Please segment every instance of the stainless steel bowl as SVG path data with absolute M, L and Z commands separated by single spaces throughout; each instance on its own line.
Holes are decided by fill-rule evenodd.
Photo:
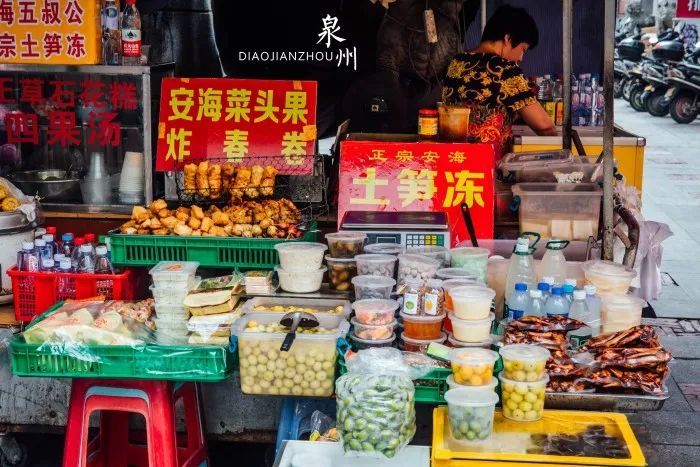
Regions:
M 16 172 L 11 180 L 16 186 L 22 190 L 24 194 L 31 196 L 37 195 L 44 201 L 81 201 L 80 180 L 76 178 L 67 178 L 67 171 L 59 170 L 41 170 L 37 171 L 26 171 Z

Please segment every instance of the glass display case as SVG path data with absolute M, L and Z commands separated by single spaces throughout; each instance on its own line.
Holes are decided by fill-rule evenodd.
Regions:
M 157 136 L 157 115 L 161 78 L 173 75 L 173 64 L 150 66 L 57 66 L 0 64 L 0 175 L 6 177 L 27 195 L 38 195 L 45 210 L 67 212 L 129 212 L 133 204 L 150 203 L 156 194 L 163 191 L 163 182 L 154 178 L 154 142 Z

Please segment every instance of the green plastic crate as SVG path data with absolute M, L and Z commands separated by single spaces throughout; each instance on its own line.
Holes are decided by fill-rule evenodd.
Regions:
M 183 237 L 171 235 L 130 235 L 110 233 L 111 260 L 113 264 L 121 266 L 151 266 L 163 261 L 198 261 L 201 267 L 219 267 L 253 269 L 272 269 L 279 264 L 279 258 L 274 246 L 280 243 L 302 241 L 316 241 L 316 223 L 300 239 L 288 240 L 260 238 L 206 237 Z

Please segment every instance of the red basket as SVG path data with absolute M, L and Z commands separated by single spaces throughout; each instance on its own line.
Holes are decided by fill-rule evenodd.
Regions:
M 57 302 L 69 299 L 84 299 L 100 295 L 104 296 L 109 300 L 133 300 L 135 291 L 135 276 L 129 269 L 119 274 L 56 273 L 18 271 L 14 266 L 6 272 L 12 280 L 12 287 L 15 313 L 15 317 L 18 321 L 27 322 L 37 315 L 47 310 Z

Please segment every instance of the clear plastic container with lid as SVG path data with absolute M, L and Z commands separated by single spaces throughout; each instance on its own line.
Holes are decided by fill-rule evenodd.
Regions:
M 388 299 L 391 297 L 391 293 L 396 283 L 394 279 L 388 277 L 368 275 L 358 275 L 352 279 L 355 291 L 355 296 L 356 300 L 373 299 Z
M 444 396 L 448 406 L 448 416 L 450 427 L 450 436 L 459 443 L 482 442 L 490 438 L 493 430 L 493 423 L 495 407 L 498 402 L 498 396 L 494 391 L 486 389 L 480 390 L 471 390 L 463 388 L 455 388 L 447 391 Z
M 439 269 L 436 273 L 436 277 L 443 280 L 454 279 L 458 279 L 479 281 L 480 280 L 475 273 L 468 271 L 465 269 L 453 267 L 454 268 L 445 268 Z
M 628 291 L 630 285 L 636 274 L 634 270 L 623 265 L 609 261 L 599 260 L 591 260 L 581 264 L 587 283 L 596 286 L 598 295 L 602 296 L 609 295 L 625 295 Z
M 462 385 L 457 383 L 453 375 L 447 375 L 446 380 L 449 389 L 463 388 L 475 391 L 483 390 L 487 390 L 494 391 L 498 385 L 498 380 L 494 375 L 488 383 L 481 386 L 476 386 Z
M 275 248 L 278 253 L 282 269 L 288 272 L 309 272 L 318 271 L 321 267 L 325 251 L 327 250 L 327 246 L 321 243 L 307 242 L 288 242 L 276 244 Z
M 486 248 L 470 247 L 458 247 L 450 250 L 451 256 L 451 263 L 453 267 L 462 269 L 475 275 L 477 279 L 485 282 L 490 251 Z
M 406 280 L 413 279 L 420 279 L 425 281 L 434 277 L 441 264 L 439 261 L 417 254 L 407 254 L 409 253 L 399 255 L 398 283 L 403 284 Z M 413 252 L 414 249 L 408 250 Z
M 189 311 L 185 307 L 181 305 L 168 305 L 156 303 L 154 306 L 158 318 L 169 320 L 179 320 L 185 322 L 189 319 L 190 315 Z
M 540 380 L 546 376 L 546 363 L 550 356 L 550 351 L 540 346 L 529 344 L 513 344 L 502 347 L 499 352 L 503 360 L 503 375 L 510 380 L 531 382 Z
M 610 295 L 601 297 L 601 310 L 600 314 L 601 324 L 601 332 L 605 334 L 630 328 L 641 324 L 642 311 L 647 302 L 644 299 L 630 295 Z
M 385 254 L 392 255 L 396 256 L 405 252 L 405 248 L 403 245 L 390 243 L 375 243 L 371 244 L 365 245 L 364 250 L 365 253 L 374 254 Z
M 366 238 L 366 234 L 361 232 L 338 232 L 334 233 L 328 234 L 325 237 L 328 243 L 329 251 L 332 257 L 337 258 L 352 258 L 359 254 L 363 251 L 364 242 Z
M 443 281 L 442 286 L 445 293 L 445 306 L 447 311 L 453 311 L 453 304 L 450 292 L 454 288 L 466 286 L 473 286 L 482 287 L 485 285 L 479 281 L 475 280 L 463 279 L 447 279 Z
M 493 371 L 494 365 L 499 357 L 497 353 L 493 351 L 476 347 L 478 348 L 455 348 L 450 351 L 450 359 L 453 372 L 453 376 L 457 384 L 473 386 L 482 386 L 488 383 L 493 376 Z
M 191 289 L 187 288 L 161 288 L 151 285 L 149 289 L 155 301 L 156 305 L 173 306 L 183 306 L 183 301 Z
M 419 340 L 436 339 L 440 337 L 442 330 L 442 323 L 445 317 L 445 313 L 437 316 L 425 315 L 410 315 L 402 312 L 401 317 L 403 321 L 404 328 L 404 332 L 408 337 Z
M 449 268 L 451 264 L 451 258 L 450 251 L 447 247 L 434 245 L 432 246 L 408 247 L 405 253 L 410 254 L 423 256 L 438 261 L 440 264 L 440 268 Z
M 325 266 L 317 270 L 300 272 L 301 271 L 291 271 L 276 267 L 275 270 L 277 273 L 282 290 L 293 293 L 310 293 L 318 291 L 321 288 L 323 277 L 327 269 Z
M 369 275 L 389 277 L 393 279 L 397 260 L 396 256 L 385 254 L 362 254 L 356 256 L 355 259 L 357 267 L 357 271 L 359 275 Z
M 394 334 L 394 330 L 397 326 L 397 321 L 392 319 L 391 323 L 374 325 L 360 323 L 353 317 L 350 322 L 353 327 L 353 334 L 361 339 L 370 340 L 383 340 L 388 338 Z
M 452 301 L 452 310 L 458 319 L 467 320 L 482 320 L 487 318 L 490 312 L 493 300 L 496 294 L 494 290 L 483 286 L 463 286 L 450 289 L 449 293 Z
M 454 337 L 459 341 L 469 343 L 480 343 L 489 338 L 492 323 L 495 318 L 494 313 L 489 313 L 489 315 L 486 319 L 480 320 L 462 320 L 456 317 L 453 312 L 447 316 L 449 316 L 451 323 Z
M 351 279 L 357 275 L 356 261 L 351 258 L 333 258 L 327 254 L 325 257 L 328 268 L 329 284 L 330 289 L 341 291 L 347 291 L 352 288 Z
M 399 304 L 396 300 L 382 299 L 367 299 L 355 301 L 351 306 L 355 313 L 355 318 L 358 323 L 372 325 L 388 324 L 394 321 L 395 317 L 395 311 L 399 308 Z
M 538 420 L 543 416 L 546 388 L 549 378 L 547 375 L 536 381 L 518 381 L 507 378 L 502 372 L 499 376 L 501 387 L 501 392 L 502 412 L 504 417 L 516 421 L 533 421 Z
M 442 332 L 438 338 L 434 339 L 414 339 L 409 337 L 403 332 L 400 337 L 403 342 L 403 351 L 420 352 L 425 352 L 430 344 L 433 343 L 443 344 L 447 338 L 447 333 Z
M 194 281 L 196 271 L 199 266 L 199 262 L 162 261 L 152 268 L 149 272 L 152 278 L 154 285 L 159 288 L 178 288 L 187 289 L 191 288 Z
M 392 347 L 396 339 L 396 335 L 392 333 L 390 337 L 380 340 L 373 340 L 363 339 L 351 334 L 348 336 L 353 346 L 357 350 L 362 350 L 370 348 L 388 347 Z
M 494 342 L 494 338 L 490 335 L 484 340 L 480 342 L 470 343 L 457 340 L 452 333 L 448 333 L 447 345 L 454 348 L 476 348 L 478 347 L 486 349 L 490 349 Z

